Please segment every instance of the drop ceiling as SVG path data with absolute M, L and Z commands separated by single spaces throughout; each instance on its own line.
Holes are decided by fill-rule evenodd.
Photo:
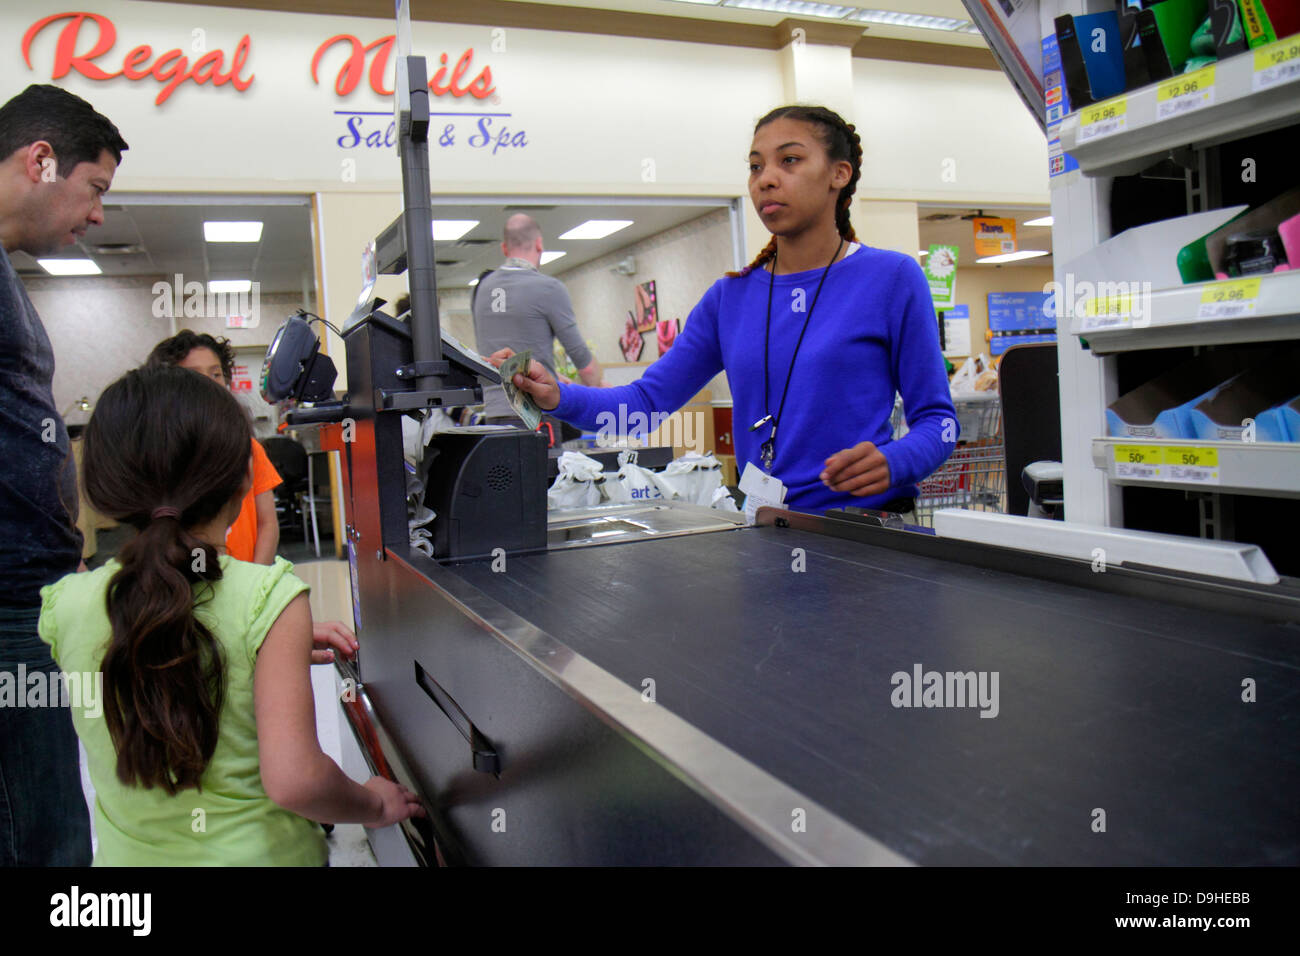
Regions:
M 90 228 L 80 242 L 57 253 L 58 258 L 91 258 L 107 277 L 170 277 L 181 273 L 184 282 L 247 278 L 260 283 L 261 294 L 286 293 L 304 295 L 315 288 L 310 213 L 307 197 L 260 197 L 259 203 L 222 202 L 219 197 L 174 197 L 170 204 L 157 196 L 119 195 L 105 207 L 104 224 Z M 435 242 L 437 276 L 440 288 L 464 288 L 484 270 L 497 267 L 503 258 L 499 246 L 505 221 L 514 212 L 526 212 L 539 222 L 548 251 L 564 251 L 566 255 L 542 267 L 543 272 L 556 275 L 724 207 L 686 200 L 649 204 L 617 200 L 533 201 L 503 197 L 479 202 L 449 201 L 435 197 L 432 209 L 434 218 L 478 220 L 478 225 L 457 240 Z M 255 243 L 207 243 L 203 235 L 203 222 L 212 220 L 263 221 L 262 239 Z M 592 218 L 632 220 L 634 224 L 600 240 L 562 241 L 555 237 Z M 35 259 L 17 251 L 11 257 L 17 271 L 24 276 L 48 276 Z M 349 281 L 358 274 L 358 263 L 344 266 Z
M 1024 227 L 1023 222 L 1050 215 L 1050 208 L 1046 206 L 967 206 L 922 204 L 918 208 L 920 249 L 926 249 L 933 244 L 955 245 L 959 247 L 958 263 L 960 268 L 971 266 L 984 269 L 1049 266 L 1053 263 L 1051 227 Z M 1017 249 L 1040 249 L 1048 251 L 1050 255 L 998 264 L 984 264 L 976 266 L 975 259 L 973 223 L 966 217 L 975 215 L 1014 219 L 1017 224 Z

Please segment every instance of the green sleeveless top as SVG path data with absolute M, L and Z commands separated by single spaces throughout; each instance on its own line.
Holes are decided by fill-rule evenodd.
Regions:
M 120 567 L 115 560 L 92 572 L 70 574 L 43 588 L 39 632 L 64 674 L 80 676 L 67 682 L 75 729 L 87 752 L 89 774 L 95 789 L 96 866 L 230 865 L 321 866 L 327 861 L 328 849 L 321 826 L 272 803 L 261 782 L 254 702 L 254 675 L 257 653 L 272 624 L 295 596 L 309 589 L 282 557 L 269 567 L 220 556 L 223 578 L 210 586 L 210 595 L 197 604 L 195 614 L 221 645 L 226 685 L 216 750 L 201 779 L 201 790 L 188 789 L 170 797 L 163 789 L 123 785 L 116 776 L 116 753 L 103 718 L 104 692 L 93 693 L 95 678 L 79 675 L 97 675 L 112 632 L 104 601 L 108 582 Z M 86 688 L 73 695 L 74 682 Z

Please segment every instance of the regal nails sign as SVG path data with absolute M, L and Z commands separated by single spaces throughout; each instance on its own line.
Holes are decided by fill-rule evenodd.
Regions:
M 135 35 L 118 45 L 118 29 L 111 17 L 82 11 L 51 14 L 33 22 L 22 35 L 21 53 L 28 70 L 41 73 L 48 64 L 50 80 L 59 80 L 74 72 L 92 81 L 142 83 L 157 88 L 154 104 L 161 107 L 186 83 L 227 87 L 235 95 L 249 90 L 256 78 L 249 61 L 253 50 L 253 38 L 246 32 L 229 51 L 207 49 L 205 29 L 191 29 L 188 48 L 161 49 L 149 42 L 131 42 L 151 38 Z M 364 74 L 373 93 L 386 98 L 394 94 L 385 84 L 395 40 L 391 34 L 365 44 L 354 35 L 338 34 L 322 41 L 304 68 L 309 70 L 313 85 L 322 85 L 322 62 L 338 63 L 333 85 L 338 98 L 347 98 L 357 89 Z M 428 86 L 435 97 L 487 99 L 496 92 L 490 66 L 474 64 L 474 49 L 466 48 L 453 63 L 447 52 L 441 54 Z M 33 46 L 48 34 L 55 36 L 51 59 L 39 64 L 33 60 Z

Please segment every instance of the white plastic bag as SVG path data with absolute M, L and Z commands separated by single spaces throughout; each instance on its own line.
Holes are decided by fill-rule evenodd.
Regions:
M 964 394 L 973 394 L 977 391 L 976 383 L 979 378 L 989 367 L 989 362 L 986 356 L 981 353 L 980 355 L 969 357 L 954 374 L 950 380 L 950 391 L 953 396 Z
M 566 451 L 561 456 L 558 463 L 559 474 L 548 491 L 548 510 L 558 510 L 588 507 L 602 503 L 600 485 L 603 481 L 603 471 L 599 462 L 578 452 Z
M 672 499 L 678 496 L 674 483 L 663 475 L 655 473 L 637 464 L 637 452 L 630 450 L 625 450 L 619 454 L 620 468 L 617 475 L 617 480 L 622 486 L 628 500 L 638 503 L 662 499 Z
M 690 452 L 668 463 L 662 474 L 672 485 L 679 500 L 706 507 L 711 507 L 715 500 L 715 493 L 722 485 L 721 465 L 712 454 L 701 455 L 695 452 Z

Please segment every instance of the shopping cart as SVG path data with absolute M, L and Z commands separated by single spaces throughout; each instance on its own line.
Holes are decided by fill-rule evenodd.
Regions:
M 915 519 L 921 525 L 932 526 L 934 512 L 942 507 L 1005 513 L 1005 462 L 1000 399 L 996 393 L 989 392 L 953 399 L 960 429 L 959 440 L 952 454 L 936 471 L 919 483 Z M 895 404 L 893 422 L 895 439 L 906 433 L 907 428 L 900 399 Z

